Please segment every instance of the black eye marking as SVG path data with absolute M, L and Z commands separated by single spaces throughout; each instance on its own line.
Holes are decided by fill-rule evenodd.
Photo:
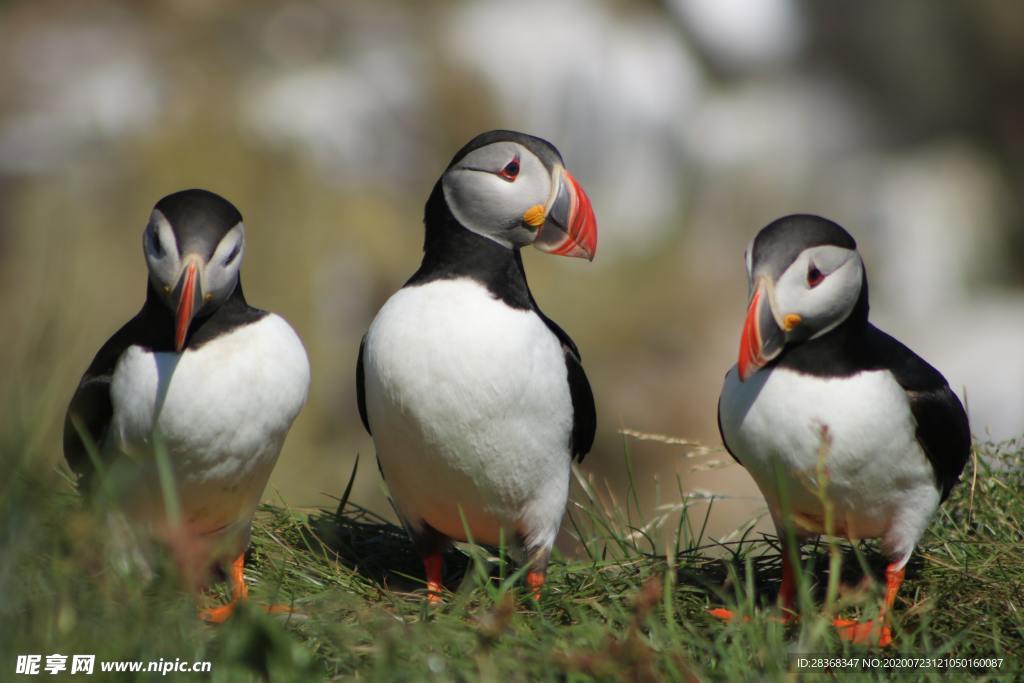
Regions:
M 512 183 L 517 177 L 520 171 L 520 165 L 519 156 L 517 155 L 497 174 L 502 178 Z
M 151 254 L 157 258 L 162 258 L 166 252 L 156 233 L 156 229 L 152 227 L 147 233 L 147 238 L 149 242 Z
M 809 267 L 807 275 L 807 281 L 808 287 L 813 288 L 818 286 L 825 279 L 825 275 L 812 263 Z
M 235 245 L 232 250 L 223 262 L 224 266 L 230 265 L 237 257 L 239 255 L 241 248 L 241 241 L 239 240 Z

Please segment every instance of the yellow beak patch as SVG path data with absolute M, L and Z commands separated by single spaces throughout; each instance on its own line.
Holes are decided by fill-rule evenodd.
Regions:
M 536 204 L 527 209 L 523 216 L 523 222 L 535 228 L 539 229 L 544 223 L 546 219 L 545 207 L 541 204 Z

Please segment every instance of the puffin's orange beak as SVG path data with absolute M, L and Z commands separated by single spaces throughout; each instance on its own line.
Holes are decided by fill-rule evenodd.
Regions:
M 184 348 L 188 331 L 192 321 L 202 304 L 202 295 L 201 286 L 198 281 L 198 267 L 194 261 L 190 261 L 186 266 L 184 273 L 176 289 L 180 289 L 176 314 L 175 341 L 175 350 L 180 353 Z
M 557 255 L 585 258 L 593 261 L 597 244 L 597 227 L 596 218 L 590 200 L 580 185 L 566 169 L 562 168 L 558 172 L 558 189 L 544 222 L 540 227 L 533 244 L 540 250 Z
M 785 334 L 775 321 L 767 286 L 764 280 L 759 281 L 751 297 L 741 336 L 738 361 L 739 379 L 744 381 L 781 353 L 785 342 Z

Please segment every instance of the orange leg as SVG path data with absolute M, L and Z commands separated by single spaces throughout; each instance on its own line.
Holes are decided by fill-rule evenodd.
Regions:
M 532 593 L 532 597 L 534 601 L 540 601 L 542 589 L 546 579 L 545 572 L 534 570 L 527 571 L 526 582 Z
M 248 599 L 248 589 L 244 579 L 244 551 L 232 562 L 229 573 L 229 579 L 232 589 L 232 596 L 229 602 L 218 607 L 201 610 L 199 616 L 202 620 L 212 623 L 222 623 L 230 618 L 240 603 Z M 286 605 L 271 605 L 263 607 L 266 612 L 272 614 L 293 612 L 292 608 Z
M 428 596 L 428 601 L 432 604 L 436 604 L 442 601 L 441 595 L 443 590 L 442 581 L 443 557 L 440 553 L 428 555 L 423 557 L 423 563 L 425 568 Z
M 788 623 L 796 618 L 792 612 L 795 605 L 795 573 L 788 549 L 783 545 L 782 552 L 782 580 L 778 596 L 778 600 L 783 611 L 782 623 Z M 735 618 L 735 613 L 722 607 L 709 610 L 709 614 L 718 618 L 729 621 Z
M 223 623 L 231 616 L 239 603 L 248 598 L 248 590 L 244 580 L 244 553 L 241 553 L 232 563 L 229 574 L 229 579 L 232 589 L 232 596 L 229 602 L 215 608 L 204 609 L 200 613 L 200 618 L 210 623 Z
M 528 552 L 527 565 L 527 572 L 525 578 L 526 584 L 530 591 L 532 600 L 539 603 L 546 580 L 546 574 L 551 552 L 551 547 L 531 547 L 525 541 L 526 534 L 520 532 L 517 539 L 521 545 L 525 546 Z
M 892 643 L 891 628 L 884 623 L 892 609 L 899 589 L 904 579 L 905 569 L 895 569 L 894 564 L 890 564 L 886 570 L 886 595 L 877 619 L 860 622 L 846 619 L 834 619 L 833 624 L 837 629 L 840 638 L 859 644 L 871 643 L 877 638 L 878 646 L 885 647 Z

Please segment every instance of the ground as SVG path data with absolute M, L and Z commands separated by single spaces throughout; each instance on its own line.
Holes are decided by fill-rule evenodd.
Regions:
M 779 583 L 779 555 L 773 539 L 750 537 L 722 546 L 703 536 L 698 522 L 680 525 L 672 548 L 659 547 L 637 522 L 631 499 L 613 507 L 585 487 L 564 522 L 583 538 L 586 559 L 555 558 L 540 602 L 531 601 L 513 564 L 501 561 L 502 551 L 464 546 L 447 557 L 446 583 L 451 592 L 438 607 L 423 600 L 422 571 L 402 531 L 342 498 L 337 510 L 302 511 L 266 506 L 258 514 L 246 570 L 253 604 L 223 626 L 208 626 L 196 619 L 196 602 L 168 563 L 145 575 L 121 559 L 94 511 L 83 504 L 69 483 L 16 466 L 0 483 L 0 616 L 7 635 L 0 644 L 2 680 L 34 680 L 33 676 L 13 676 L 18 655 L 93 653 L 98 661 L 211 661 L 212 673 L 133 674 L 96 672 L 90 680 L 318 681 L 323 680 L 643 681 L 826 680 L 834 675 L 801 670 L 799 656 L 1003 658 L 1001 669 L 977 663 L 956 673 L 1006 681 L 1021 675 L 1024 640 L 1024 529 L 1024 442 L 978 446 L 961 482 L 933 522 L 912 562 L 894 614 L 895 645 L 883 651 L 840 642 L 822 614 L 871 615 L 881 590 L 863 575 L 879 577 L 884 563 L 871 544 L 805 546 L 801 599 L 805 617 L 788 627 L 773 619 L 772 599 Z M 895 673 L 869 667 L 867 680 L 927 680 L 944 677 L 938 670 Z M 707 608 L 724 605 L 751 618 L 726 624 L 706 615 Z M 291 616 L 267 616 L 253 606 L 277 602 L 293 605 Z M 219 584 L 204 600 L 226 595 L 227 585 Z

